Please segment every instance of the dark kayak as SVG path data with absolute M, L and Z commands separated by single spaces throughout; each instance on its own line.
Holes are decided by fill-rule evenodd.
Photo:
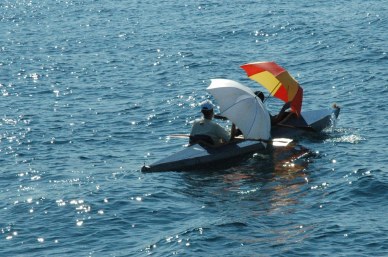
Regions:
M 290 139 L 279 139 L 269 140 L 271 141 L 250 140 L 238 139 L 235 141 L 216 147 L 207 147 L 196 144 L 189 146 L 182 150 L 158 161 L 149 166 L 142 166 L 142 172 L 178 171 L 193 170 L 202 170 L 212 168 L 222 168 L 229 167 L 249 154 L 266 150 L 269 143 L 273 147 L 279 147 L 286 146 L 293 141 Z
M 332 109 L 328 109 L 308 111 L 301 113 L 300 117 L 293 115 L 287 120 L 279 123 L 272 126 L 271 131 L 271 135 L 273 138 L 280 137 L 291 138 L 295 139 L 297 137 L 302 136 L 307 133 L 318 133 L 332 125 L 338 117 L 340 112 L 340 108 L 335 105 Z
M 237 158 L 256 151 L 264 150 L 266 146 L 265 142 L 245 140 L 233 142 L 217 147 L 205 147 L 198 144 L 191 145 L 180 151 L 156 162 L 148 166 L 142 166 L 142 172 L 172 171 L 199 170 L 223 164 L 227 161 L 229 162 L 233 161 Z
M 239 159 L 256 152 L 265 151 L 269 145 L 274 146 L 284 146 L 293 140 L 288 140 L 285 138 L 293 138 L 301 136 L 306 133 L 317 133 L 330 126 L 334 120 L 338 117 L 340 110 L 337 106 L 336 108 L 329 110 L 321 110 L 304 112 L 298 117 L 293 115 L 287 120 L 279 124 L 273 126 L 271 130 L 273 140 L 269 141 L 249 140 L 237 140 L 221 146 L 215 147 L 208 147 L 197 144 L 192 145 L 167 157 L 157 161 L 148 166 L 144 165 L 140 171 L 144 172 L 179 171 L 194 170 L 201 170 L 205 169 L 229 166 L 233 165 Z

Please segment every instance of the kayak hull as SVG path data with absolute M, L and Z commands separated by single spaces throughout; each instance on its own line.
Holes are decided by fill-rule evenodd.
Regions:
M 318 133 L 332 125 L 334 120 L 338 118 L 340 111 L 340 107 L 336 107 L 332 109 L 314 110 L 310 111 L 302 112 L 300 116 L 298 117 L 295 115 L 286 121 L 276 125 L 272 126 L 271 130 L 271 134 L 273 138 L 282 137 L 291 138 L 295 139 L 297 137 L 302 136 L 307 133 Z
M 246 140 L 241 140 L 217 147 L 206 148 L 197 144 L 192 145 L 172 155 L 158 161 L 149 166 L 142 166 L 142 172 L 176 171 L 195 170 L 200 170 L 212 167 L 213 168 L 226 163 L 223 162 L 229 161 L 246 156 L 248 154 L 255 152 L 261 151 L 266 149 L 266 143 L 260 141 Z
M 204 147 L 198 144 L 191 145 L 180 151 L 158 161 L 148 166 L 143 166 L 141 170 L 143 172 L 180 171 L 195 170 L 201 170 L 223 166 L 235 160 L 256 152 L 264 151 L 267 147 L 267 143 L 257 140 L 240 140 L 216 147 Z M 299 117 L 293 116 L 283 123 L 273 126 L 271 130 L 272 138 L 295 138 L 307 133 L 317 133 L 328 127 L 332 124 L 333 120 L 337 118 L 339 114 L 339 108 L 335 108 L 331 110 L 322 110 L 303 112 Z

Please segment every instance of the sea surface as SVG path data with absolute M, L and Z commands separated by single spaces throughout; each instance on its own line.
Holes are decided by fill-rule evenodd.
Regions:
M 259 0 L 210 1 L 66 0 L 2 0 L 0 4 L 0 256 L 318 256 L 388 256 L 388 156 L 387 152 L 388 74 L 388 4 L 382 0 L 269 1 Z M 320 134 L 299 138 L 292 147 L 276 153 L 258 153 L 226 170 L 209 169 L 201 172 L 141 173 L 141 167 L 182 149 L 187 139 L 169 138 L 169 134 L 190 133 L 190 121 L 200 117 L 198 103 L 205 99 L 215 100 L 205 91 L 212 78 L 232 79 L 258 90 L 261 86 L 247 78 L 240 65 L 255 61 L 274 61 L 288 70 L 304 88 L 303 110 L 330 108 L 334 102 L 341 106 L 341 113 L 335 125 Z M 273 114 L 280 109 L 281 103 L 271 98 L 266 104 Z M 222 126 L 231 127 L 227 121 Z

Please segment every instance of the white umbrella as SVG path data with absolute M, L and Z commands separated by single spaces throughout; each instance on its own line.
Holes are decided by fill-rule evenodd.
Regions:
M 270 137 L 270 133 L 271 125 L 269 113 L 262 102 L 254 93 L 251 89 L 235 81 L 226 79 L 212 79 L 210 85 L 207 89 L 215 98 L 220 107 L 221 115 L 226 117 L 234 123 L 242 132 L 246 139 L 261 139 L 268 140 Z

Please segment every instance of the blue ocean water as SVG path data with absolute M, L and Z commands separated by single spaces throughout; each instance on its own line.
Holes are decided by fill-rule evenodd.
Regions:
M 7 256 L 267 256 L 388 256 L 388 226 L 386 217 L 388 194 L 386 118 L 388 89 L 387 76 L 388 7 L 383 0 L 359 1 L 280 1 L 146 1 L 4 0 L 0 5 L 0 256 Z M 182 148 L 187 142 L 182 139 L 167 139 L 170 133 L 189 133 L 191 120 L 199 116 L 197 104 L 209 96 L 205 90 L 212 78 L 229 78 L 259 90 L 259 85 L 249 80 L 239 65 L 253 61 L 275 61 L 287 69 L 304 87 L 304 110 L 326 108 L 335 102 L 343 108 L 337 126 L 321 135 L 300 139 L 298 146 L 273 158 L 258 154 L 228 170 L 211 170 L 199 173 L 175 172 L 144 174 L 139 171 L 141 167 Z M 277 111 L 281 104 L 274 100 L 268 103 L 270 109 Z M 309 154 L 301 156 L 309 148 Z

